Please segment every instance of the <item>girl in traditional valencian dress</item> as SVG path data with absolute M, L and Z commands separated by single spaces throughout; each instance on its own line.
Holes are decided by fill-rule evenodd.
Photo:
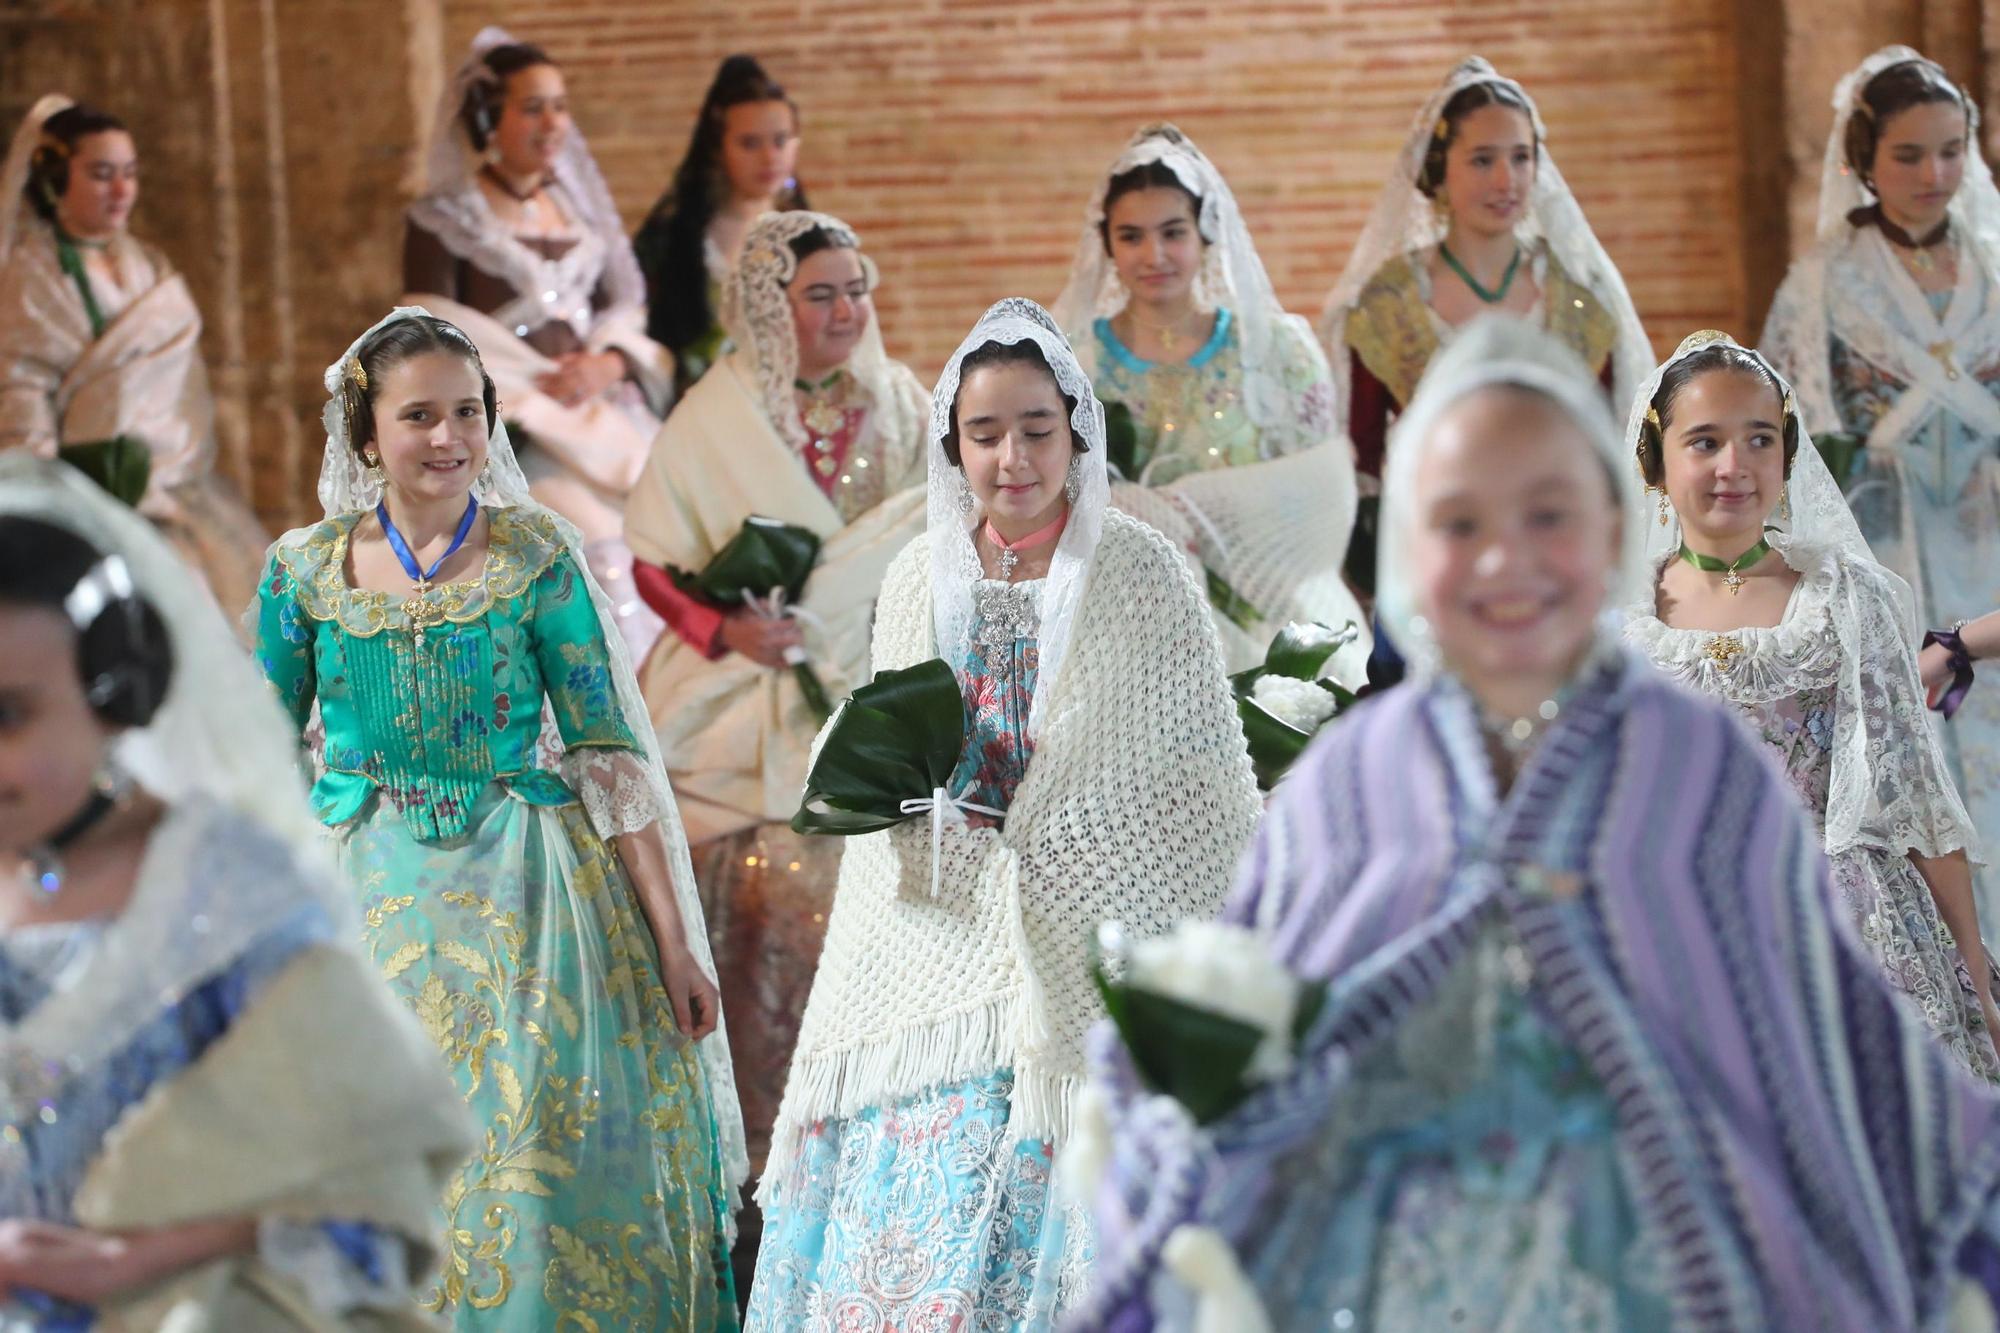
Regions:
M 357 914 L 324 867 L 284 719 L 207 593 L 148 524 L 69 467 L 17 455 L 0 458 L 0 1327 L 15 1333 L 97 1329 L 315 1333 L 428 1329 L 415 1300 L 438 1266 L 435 1196 L 475 1144 L 469 1123 L 433 1046 L 356 949 Z
M 1382 479 L 1389 423 L 1404 411 L 1433 357 L 1467 321 L 1492 310 L 1527 318 L 1570 347 L 1600 379 L 1618 413 L 1655 362 L 1622 277 L 1592 231 L 1549 151 L 1547 130 L 1526 90 L 1475 56 L 1460 63 L 1418 113 L 1389 180 L 1326 304 L 1320 327 L 1338 387 L 1337 410 L 1355 445 L 1361 473 Z
M 1440 355 L 1396 430 L 1384 494 L 1382 617 L 1414 664 L 1414 679 L 1337 721 L 1281 785 L 1225 916 L 1261 934 L 1276 963 L 1327 988 L 1290 1067 L 1199 1129 L 1177 1103 L 1145 1092 L 1112 1034 L 1095 1048 L 1112 1119 L 1110 1177 L 1098 1192 L 1102 1252 L 1083 1329 L 1933 1329 L 1989 1302 L 2000 1174 L 2000 1103 L 1905 1009 L 1839 916 L 1814 820 L 1734 710 L 1668 682 L 1600 620 L 1645 584 L 1638 476 L 1592 371 L 1542 331 L 1499 316 L 1469 328 Z
M 1356 507 L 1353 460 L 1334 419 L 1331 374 L 1306 322 L 1281 308 L 1229 188 L 1208 158 L 1175 126 L 1142 128 L 1112 164 L 1093 197 L 1068 284 L 1054 310 L 1106 410 L 1123 415 L 1130 456 L 1115 459 L 1112 504 L 1155 526 L 1186 547 L 1202 572 L 1214 575 L 1211 598 L 1228 665 L 1234 670 L 1260 663 L 1274 635 L 1290 620 L 1356 625 L 1356 637 L 1335 657 L 1330 674 L 1356 685 L 1367 657 L 1366 619 L 1340 577 Z
M 0 450 L 18 448 L 46 457 L 64 456 L 97 474 L 107 466 L 102 452 L 116 440 L 143 449 L 149 469 L 136 504 L 206 579 L 218 603 L 233 616 L 253 597 L 258 554 L 269 538 L 230 484 L 217 474 L 212 401 L 200 346 L 202 316 L 188 285 L 160 251 L 127 229 L 138 197 L 140 166 L 132 138 L 118 118 L 53 94 L 40 100 L 24 119 L 0 174 Z
M 736 1323 L 728 1254 L 734 1191 L 747 1169 L 703 923 L 678 817 L 613 610 L 584 565 L 578 532 L 530 498 L 475 347 L 462 331 L 417 309 L 402 308 L 369 330 L 329 370 L 320 522 L 283 536 L 270 553 L 257 612 L 257 657 L 301 729 L 316 708 L 325 733 L 313 801 L 362 916 L 370 956 L 442 1050 L 484 1133 L 484 1146 L 445 1189 L 437 1222 L 448 1260 L 427 1301 L 461 1329 L 542 1331 L 589 1319 L 604 1327 L 716 1329 Z M 553 741 L 560 772 L 539 757 Z
M 1081 1294 L 1092 1245 L 1083 1212 L 1056 1190 L 1056 1155 L 1067 1135 L 1088 1024 L 1102 1011 L 1089 977 L 1088 949 L 1100 922 L 1114 918 L 1142 937 L 1214 911 L 1260 803 L 1206 605 L 1176 547 L 1155 531 L 1108 506 L 1102 410 L 1061 333 L 1041 307 L 1017 297 L 989 309 L 952 358 L 935 390 L 929 433 L 928 528 L 889 567 L 874 633 L 874 667 L 899 670 L 941 656 L 960 681 L 971 730 L 949 790 L 1003 816 L 930 830 L 922 820 L 851 839 L 759 1195 L 767 1219 L 748 1319 L 751 1329 L 955 1327 L 1044 1331 Z
M 1873 561 L 1839 491 L 1797 417 L 1791 390 L 1760 357 L 1716 332 L 1693 334 L 1646 385 L 1628 432 L 1655 504 L 1631 517 L 1647 532 L 1652 582 L 1631 608 L 1626 637 L 1669 675 L 1736 705 L 1776 756 L 1821 830 L 1841 900 L 1895 988 L 1909 997 L 1944 1044 L 1975 1073 L 2000 1081 L 1991 967 L 1981 937 L 1967 852 L 1976 841 L 1927 718 L 1916 666 L 1907 585 Z
M 1793 265 L 1773 304 L 1761 345 L 1795 389 L 1804 424 L 1815 437 L 1845 435 L 1862 446 L 1847 485 L 1849 503 L 1875 558 L 1910 585 L 1918 626 L 1935 630 L 1988 611 L 1997 599 L 1993 571 L 2000 566 L 2000 215 L 2000 193 L 1979 149 L 1977 109 L 1936 64 L 1900 45 L 1877 51 L 1839 83 L 1822 176 L 1817 249 Z M 2000 694 L 1974 690 L 1941 734 L 1974 826 L 2000 830 Z M 1982 914 L 2000 913 L 2000 876 L 1985 868 L 1978 877 Z
M 876 272 L 850 229 L 833 217 L 801 210 L 767 215 L 755 225 L 723 290 L 735 348 L 676 405 L 631 496 L 626 529 L 641 590 L 671 628 L 641 666 L 640 679 L 691 844 L 727 1005 L 735 1020 L 733 1053 L 755 1167 L 761 1167 L 833 897 L 841 844 L 791 831 L 812 741 L 821 723 L 787 658 L 801 653 L 831 701 L 868 682 L 868 631 L 888 563 L 922 528 L 929 397 L 910 370 L 884 354 L 872 300 Z M 721 607 L 678 589 L 668 571 L 700 572 L 754 517 L 805 528 L 821 540 L 818 559 L 796 608 Z
M 508 421 L 522 442 L 521 460 L 535 498 L 581 531 L 594 575 L 612 600 L 635 655 L 642 655 L 661 628 L 633 588 L 621 531 L 623 506 L 673 392 L 669 354 L 646 335 L 645 286 L 612 198 L 587 144 L 571 118 L 564 74 L 545 52 L 494 27 L 481 30 L 442 98 L 432 126 L 425 191 L 407 210 L 403 275 L 405 302 L 431 310 L 471 335 L 496 382 Z

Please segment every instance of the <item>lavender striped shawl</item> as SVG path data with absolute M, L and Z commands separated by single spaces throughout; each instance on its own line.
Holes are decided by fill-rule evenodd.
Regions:
M 1113 1173 L 1098 1202 L 1103 1241 L 1094 1292 L 1072 1327 L 1141 1330 L 1154 1326 L 1147 1294 L 1163 1239 L 1182 1220 L 1215 1223 L 1253 1260 L 1261 1202 L 1277 1187 L 1270 1164 L 1315 1133 L 1354 1060 L 1428 997 L 1484 923 L 1503 913 L 1514 924 L 1552 1018 L 1591 1064 L 1614 1102 L 1640 1205 L 1665 1239 L 1676 1326 L 1707 1329 L 1921 1330 L 1942 1321 L 1960 1268 L 1993 1269 L 1989 1209 L 2000 1183 L 2000 1102 L 1962 1074 L 1896 1003 L 1834 905 L 1817 839 L 1783 779 L 1733 718 L 1622 652 L 1581 688 L 1504 801 L 1496 801 L 1469 700 L 1451 683 L 1396 689 L 1337 723 L 1285 782 L 1246 863 L 1228 915 L 1267 929 L 1283 962 L 1332 986 L 1298 1071 L 1202 1132 L 1145 1098 L 1109 1031 L 1095 1033 L 1092 1063 L 1118 1109 Z M 1280 1330 L 1309 1312 L 1271 1311 Z

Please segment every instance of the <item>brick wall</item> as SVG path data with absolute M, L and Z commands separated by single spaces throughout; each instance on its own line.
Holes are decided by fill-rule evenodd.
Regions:
M 490 20 L 546 47 L 568 67 L 574 105 L 627 217 L 636 221 L 671 174 L 716 61 L 733 50 L 752 50 L 796 93 L 805 117 L 801 172 L 816 205 L 855 224 L 885 275 L 879 306 L 890 350 L 932 374 L 990 299 L 1019 293 L 1050 301 L 1062 285 L 1094 180 L 1137 124 L 1165 116 L 1192 134 L 1229 178 L 1284 303 L 1314 316 L 1337 275 L 1417 106 L 1459 56 L 1477 51 L 1531 89 L 1551 129 L 1551 148 L 1662 346 L 1701 325 L 1745 328 L 1745 285 L 1736 196 L 1740 167 L 1730 0 L 1427 0 L 1213 0 L 1209 3 L 1067 3 L 1062 0 L 680 0 L 667 6 L 645 0 L 446 0 L 446 39 L 455 52 Z
M 478 26 L 495 21 L 547 46 L 569 69 L 577 109 L 628 219 L 635 223 L 670 176 L 715 63 L 732 50 L 754 50 L 797 92 L 806 118 L 802 172 L 818 205 L 855 223 L 883 267 L 882 324 L 892 351 L 930 375 L 988 301 L 1011 293 L 1051 300 L 1062 284 L 1094 179 L 1138 123 L 1172 117 L 1199 141 L 1230 178 L 1286 305 L 1316 315 L 1419 102 L 1460 55 L 1480 51 L 1537 94 L 1560 162 L 1662 348 L 1703 324 L 1753 334 L 1800 231 L 1801 201 L 1814 187 L 1832 79 L 1884 40 L 1917 43 L 1977 90 L 2000 79 L 1984 47 L 2000 41 L 2000 0 L 1415 0 L 564 0 L 0 0 L 0 115 L 8 129 L 39 93 L 58 87 L 123 113 L 136 130 L 147 182 L 135 226 L 180 265 L 204 311 L 224 464 L 275 527 L 307 516 L 318 455 L 319 369 L 399 294 L 400 208 L 424 115 Z

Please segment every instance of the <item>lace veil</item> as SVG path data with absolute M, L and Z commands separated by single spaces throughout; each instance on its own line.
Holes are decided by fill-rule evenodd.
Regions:
M 1620 513 L 1625 516 L 1619 565 L 1608 584 L 1605 607 L 1625 607 L 1645 579 L 1645 534 L 1630 519 L 1643 500 L 1628 446 L 1620 439 L 1599 383 L 1574 350 L 1522 318 L 1492 313 L 1471 321 L 1440 352 L 1420 382 L 1408 409 L 1396 420 L 1385 464 L 1378 556 L 1378 613 L 1386 630 L 1414 665 L 1427 671 L 1438 667 L 1436 647 L 1417 609 L 1406 548 L 1416 528 L 1416 475 L 1438 419 L 1461 398 L 1494 385 L 1516 385 L 1545 394 L 1573 419 L 1606 465 Z
M 505 29 L 489 25 L 476 35 L 467 56 L 443 91 L 434 117 L 426 160 L 425 193 L 410 206 L 409 217 L 434 235 L 457 257 L 505 279 L 525 300 L 538 299 L 574 327 L 580 338 L 590 335 L 591 293 L 601 279 L 607 286 L 612 311 L 644 312 L 645 284 L 611 194 L 580 129 L 572 123 L 552 170 L 552 183 L 579 227 L 578 244 L 552 264 L 511 236 L 494 215 L 475 178 L 484 158 L 473 146 L 459 112 L 473 86 L 496 82 L 484 59 L 489 51 L 517 42 Z M 544 294 L 552 275 L 560 285 L 552 300 Z
M 872 260 L 860 250 L 859 236 L 843 221 L 823 213 L 799 210 L 766 214 L 749 228 L 738 263 L 722 284 L 722 317 L 725 329 L 750 360 L 761 405 L 774 430 L 795 449 L 804 450 L 808 443 L 793 397 L 798 361 L 796 333 L 788 290 L 799 264 L 789 242 L 817 227 L 839 246 L 855 249 L 861 260 L 870 292 L 878 285 L 878 272 Z M 861 385 L 871 404 L 882 405 L 892 400 L 892 365 L 884 349 L 877 320 L 872 313 L 845 367 Z
M 4 165 L 0 167 L 0 265 L 5 263 L 18 239 L 37 220 L 25 198 L 25 190 L 33 154 L 42 141 L 43 126 L 50 118 L 74 105 L 73 99 L 53 93 L 41 97 L 22 120 L 10 144 Z
M 583 800 L 599 835 L 608 838 L 657 823 L 668 847 L 675 892 L 690 950 L 711 978 L 715 970 L 687 843 L 660 755 L 653 723 L 637 683 L 629 649 L 617 623 L 615 610 L 585 560 L 585 541 L 568 520 L 534 500 L 512 448 L 504 421 L 496 419 L 488 444 L 488 467 L 471 492 L 482 506 L 513 508 L 552 521 L 591 597 L 610 664 L 622 718 L 639 747 L 636 764 L 626 752 L 594 747 L 571 751 L 562 758 L 564 777 Z M 327 519 L 376 507 L 381 488 L 370 482 L 358 453 L 351 447 L 340 395 L 341 381 L 359 348 L 377 331 L 394 322 L 429 314 L 420 307 L 399 306 L 365 332 L 323 373 L 329 401 L 322 415 L 327 437 L 317 492 Z M 729 1181 L 739 1183 L 747 1177 L 748 1162 L 725 1026 L 720 1020 L 716 1030 L 696 1047 L 715 1098 L 717 1125 Z M 313 530 L 310 526 L 284 534 L 279 545 L 302 546 Z
M 1805 580 L 1826 586 L 1831 620 L 1840 647 L 1831 770 L 1824 834 L 1829 855 L 1863 844 L 1932 855 L 1975 846 L 1975 835 L 1925 713 L 1923 690 L 1916 673 L 1914 599 L 1908 583 L 1876 561 L 1847 504 L 1801 419 L 1792 469 L 1784 490 L 1788 504 L 1766 520 L 1770 543 Z M 1643 494 L 1635 494 L 1626 514 L 1646 536 L 1645 577 L 1626 608 L 1634 620 L 1655 616 L 1657 571 L 1680 550 L 1683 529 L 1670 506 L 1664 525 Z M 1741 346 L 1727 335 L 1710 329 L 1690 335 L 1644 383 L 1627 422 L 1625 445 L 1636 458 L 1641 425 L 1664 376 L 1676 363 L 1712 345 Z M 1792 387 L 1758 350 L 1743 349 L 1772 372 L 1789 411 L 1798 411 Z M 1795 689 L 1801 681 L 1778 681 L 1772 689 Z
M 1151 162 L 1166 167 L 1186 190 L 1201 201 L 1197 227 L 1206 245 L 1193 293 L 1197 307 L 1207 312 L 1223 306 L 1230 310 L 1238 328 L 1246 410 L 1259 431 L 1265 458 L 1322 443 L 1330 433 L 1328 421 L 1304 419 L 1296 396 L 1287 392 L 1280 372 L 1281 351 L 1273 345 L 1285 320 L 1296 321 L 1301 345 L 1314 344 L 1304 321 L 1285 313 L 1251 239 L 1233 195 L 1217 168 L 1188 137 L 1171 124 L 1157 124 L 1139 130 L 1100 180 L 1087 210 L 1069 278 L 1051 313 L 1074 346 L 1088 346 L 1094 320 L 1122 312 L 1130 298 L 1105 247 L 1102 229 L 1108 185 L 1114 177 Z
M 0 515 L 34 518 L 67 529 L 122 566 L 136 592 L 158 611 L 167 629 L 174 664 L 167 694 L 147 726 L 126 730 L 113 745 L 113 761 L 170 811 L 156 830 L 126 910 L 108 924 L 86 978 L 40 1005 L 17 1026 L 0 1025 L 0 1121 L 11 1117 L 10 1103 L 27 1102 L 123 1049 L 142 1025 L 241 955 L 250 944 L 314 902 L 342 940 L 359 937 L 352 902 L 332 886 L 302 781 L 294 730 L 202 584 L 149 522 L 67 466 L 11 451 L 0 455 Z M 237 875 L 196 874 L 195 850 L 219 813 L 243 833 L 246 859 L 262 873 Z
M 1790 372 L 1806 419 L 1815 431 L 1837 431 L 1841 424 L 1832 389 L 1830 339 L 1837 334 L 1875 365 L 1886 367 L 1920 393 L 1908 394 L 1909 403 L 1884 417 L 1869 439 L 1870 448 L 1888 451 L 1925 422 L 1932 401 L 1948 402 L 1977 429 L 1990 431 L 1999 417 L 1984 390 L 1966 379 L 1944 379 L 1925 348 L 1936 336 L 1931 310 L 1882 244 L 1872 253 L 1845 249 L 1854 241 L 1874 238 L 1857 232 L 1848 221 L 1849 212 L 1874 202 L 1873 194 L 1846 161 L 1845 137 L 1868 84 L 1886 68 L 1910 62 L 1931 66 L 1944 79 L 1944 69 L 1908 46 L 1892 45 L 1877 51 L 1839 81 L 1832 98 L 1834 117 L 1823 157 L 1815 253 L 1793 266 L 1772 307 L 1762 339 L 1767 353 Z M 1953 232 L 1965 243 L 1961 253 L 1983 274 L 1989 288 L 2000 286 L 2000 193 L 1980 145 L 1978 105 L 1971 97 L 1963 97 L 1970 122 L 1963 180 L 1947 209 Z M 1954 359 L 1961 365 L 1982 365 L 2000 341 L 2000 321 L 1988 318 L 1968 327 L 1951 326 L 1945 335 L 1955 343 Z M 1867 288 L 1859 293 L 1829 290 L 1830 261 L 1843 252 L 1857 257 Z M 1973 314 L 1977 303 L 1954 298 L 1946 322 Z
M 1572 279 L 1588 288 L 1614 319 L 1617 335 L 1613 353 L 1613 401 L 1622 408 L 1654 363 L 1652 350 L 1622 277 L 1595 235 L 1549 151 L 1547 130 L 1533 100 L 1519 84 L 1498 74 L 1491 64 L 1477 56 L 1462 60 L 1418 112 L 1388 180 L 1323 311 L 1318 330 L 1331 358 L 1340 412 L 1345 411 L 1351 395 L 1350 365 L 1342 350 L 1346 314 L 1381 267 L 1395 258 L 1439 244 L 1446 231 L 1418 183 L 1430 143 L 1445 106 L 1464 88 L 1487 82 L 1507 88 L 1529 106 L 1538 146 L 1536 171 L 1526 216 L 1519 229 L 1524 243 L 1542 241 Z
M 948 362 L 934 390 L 929 435 L 927 512 L 935 641 L 942 656 L 956 668 L 970 652 L 975 616 L 974 589 L 984 574 L 971 534 L 984 515 L 961 511 L 962 475 L 945 454 L 943 446 L 960 386 L 962 363 L 969 354 L 988 343 L 1034 343 L 1053 372 L 1062 392 L 1076 401 L 1070 425 L 1085 451 L 1079 455 L 1080 489 L 1051 562 L 1044 593 L 1039 645 L 1039 670 L 1029 716 L 1030 733 L 1038 733 L 1071 639 L 1109 503 L 1104 412 L 1068 341 L 1047 311 L 1030 299 L 1015 297 L 1001 300 L 985 312 Z

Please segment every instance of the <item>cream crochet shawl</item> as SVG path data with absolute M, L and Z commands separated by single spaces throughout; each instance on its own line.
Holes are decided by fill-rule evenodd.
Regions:
M 848 840 L 826 942 L 800 1032 L 759 1201 L 771 1207 L 809 1126 L 954 1080 L 1011 1066 L 1016 1076 L 1010 1130 L 1015 1138 L 1063 1141 L 1084 1065 L 1083 1034 L 1102 1013 L 1087 971 L 1097 925 L 1115 918 L 1136 938 L 1218 911 L 1262 809 L 1205 602 L 1172 544 L 1136 519 L 1106 511 L 1060 678 L 1053 682 L 1030 764 L 1001 830 L 946 828 L 940 894 L 931 898 L 929 828 L 922 820 Z M 885 579 L 872 650 L 876 669 L 902 668 L 935 656 L 928 540 L 920 537 L 896 557 Z

